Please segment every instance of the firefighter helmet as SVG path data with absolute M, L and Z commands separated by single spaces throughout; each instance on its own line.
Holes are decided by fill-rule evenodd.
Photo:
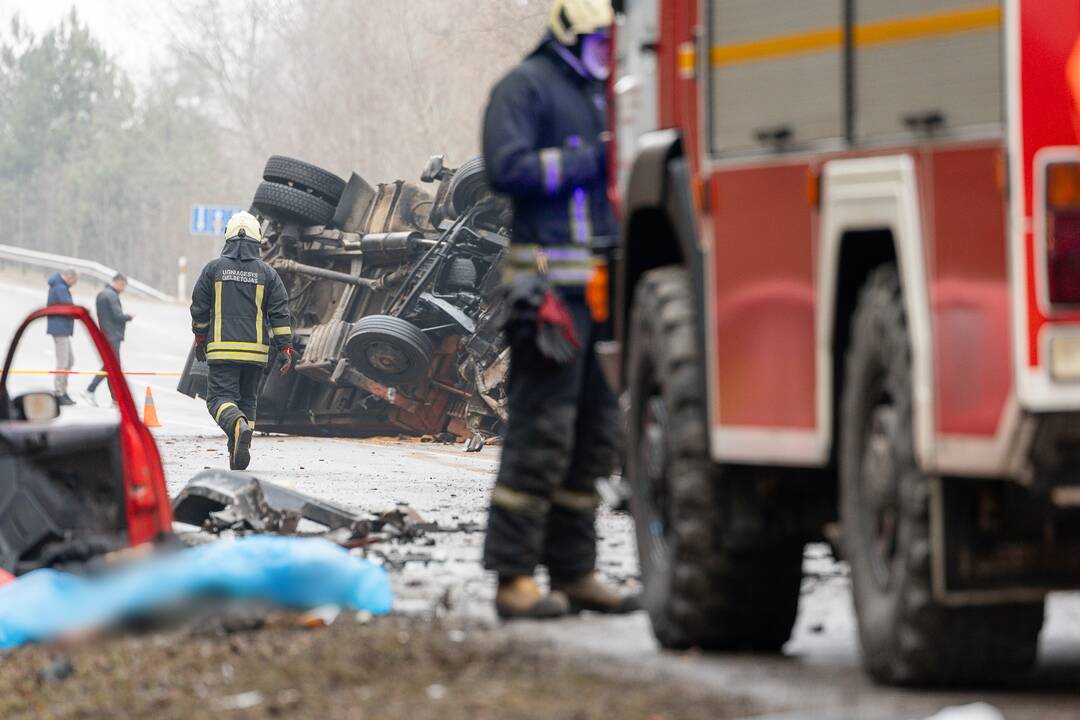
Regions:
M 251 214 L 247 212 L 238 212 L 232 216 L 228 222 L 225 234 L 226 239 L 229 240 L 241 235 L 249 239 L 257 242 L 261 241 L 261 228 L 257 219 Z
M 552 7 L 550 24 L 552 33 L 559 42 L 568 47 L 573 46 L 581 36 L 609 29 L 614 22 L 614 11 L 610 0 L 555 0 Z

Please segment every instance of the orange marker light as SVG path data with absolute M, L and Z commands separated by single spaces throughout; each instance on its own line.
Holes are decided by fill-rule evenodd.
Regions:
M 609 293 L 609 270 L 606 263 L 601 263 L 595 269 L 586 284 L 586 301 L 590 310 L 590 314 L 594 322 L 601 323 L 607 322 L 610 316 Z
M 1052 209 L 1080 208 L 1080 164 L 1070 162 L 1052 163 L 1047 169 L 1047 202 Z

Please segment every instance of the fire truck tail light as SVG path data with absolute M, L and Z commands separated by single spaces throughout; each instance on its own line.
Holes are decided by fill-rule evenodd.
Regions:
M 1052 304 L 1080 304 L 1080 163 L 1062 162 L 1049 165 L 1047 169 L 1046 218 L 1047 268 L 1049 299 Z

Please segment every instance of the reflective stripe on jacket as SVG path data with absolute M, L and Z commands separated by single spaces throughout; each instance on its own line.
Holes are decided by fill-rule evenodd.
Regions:
M 268 361 L 271 340 L 279 347 L 291 344 L 292 338 L 288 294 L 277 272 L 258 257 L 258 243 L 245 239 L 234 239 L 227 242 L 222 256 L 207 264 L 200 275 L 193 290 L 191 310 L 193 333 L 207 336 L 207 362 L 248 362 L 264 364 Z

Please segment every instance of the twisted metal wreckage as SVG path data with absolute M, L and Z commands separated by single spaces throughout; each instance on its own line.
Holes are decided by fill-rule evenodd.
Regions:
M 455 170 L 445 167 L 441 155 L 431 158 L 420 179 L 425 186 L 400 180 L 373 186 L 354 173 L 348 182 L 318 167 L 286 157 L 270 157 L 251 206 L 263 219 L 263 259 L 278 270 L 289 291 L 296 348 L 301 357 L 292 375 L 265 374 L 261 385 L 258 427 L 264 431 L 306 435 L 364 436 L 401 433 L 467 440 L 467 449 L 476 450 L 498 436 L 506 416 L 504 387 L 509 355 L 498 327 L 500 264 L 509 244 L 510 204 L 492 193 L 486 183 L 482 159 L 476 157 Z M 178 390 L 193 397 L 205 396 L 207 368 L 190 354 Z

